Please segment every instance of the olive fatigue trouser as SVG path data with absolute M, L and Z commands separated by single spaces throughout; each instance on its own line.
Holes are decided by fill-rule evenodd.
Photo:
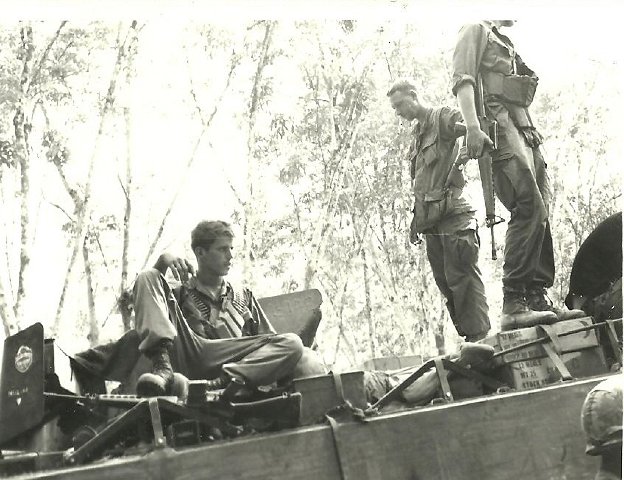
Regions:
M 539 147 L 529 148 L 520 133 L 510 120 L 507 126 L 499 130 L 498 149 L 494 154 L 493 171 L 494 188 L 499 199 L 511 214 L 507 229 L 504 254 L 503 277 L 503 286 L 516 290 L 534 286 L 550 288 L 553 284 L 555 271 L 552 238 L 548 219 L 551 196 L 550 184 L 543 156 Z
M 184 318 L 171 289 L 162 275 L 155 269 L 140 273 L 136 280 L 134 290 L 136 329 L 141 339 L 139 350 L 143 353 L 165 338 L 174 341 L 170 354 L 173 368 L 191 379 L 208 379 L 218 377 L 222 371 L 233 377 L 241 379 L 252 386 L 267 385 L 285 377 L 291 376 L 302 354 L 303 346 L 300 338 L 295 334 L 273 334 L 213 340 L 200 337 L 189 326 Z
M 465 230 L 452 235 L 425 235 L 427 254 L 437 286 L 447 299 L 447 306 L 453 322 L 457 331 L 460 336 L 472 336 L 486 334 L 490 328 L 485 290 L 478 265 L 479 243 L 476 231 L 472 230 Z

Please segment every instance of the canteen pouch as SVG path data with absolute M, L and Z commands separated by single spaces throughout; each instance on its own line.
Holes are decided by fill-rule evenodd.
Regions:
M 417 198 L 415 202 L 413 212 L 414 214 L 410 228 L 410 238 L 415 237 L 419 233 L 424 233 L 437 224 L 444 215 L 448 212 L 452 205 L 452 194 L 449 188 L 432 190 L 425 194 L 423 198 Z

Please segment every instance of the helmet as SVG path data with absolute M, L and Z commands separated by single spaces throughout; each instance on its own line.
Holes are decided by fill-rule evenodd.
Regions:
M 591 455 L 600 455 L 610 449 L 622 445 L 622 404 L 623 400 L 622 389 L 624 382 L 624 376 L 619 374 L 597 384 L 587 395 L 583 404 L 581 415 L 581 423 L 587 439 L 586 454 Z

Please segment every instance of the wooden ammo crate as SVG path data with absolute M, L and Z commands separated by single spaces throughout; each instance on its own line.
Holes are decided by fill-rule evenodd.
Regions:
M 594 329 L 564 336 L 558 336 L 563 333 L 578 329 L 592 324 L 592 319 L 588 317 L 560 322 L 551 326 L 553 332 L 557 337 L 560 349 L 559 356 L 572 377 L 581 378 L 608 372 L 603 352 Z M 498 357 L 496 361 L 498 366 L 494 375 L 500 380 L 519 390 L 538 388 L 555 382 L 563 378 L 560 370 L 548 355 L 543 345 L 535 344 Z M 504 332 L 486 338 L 482 342 L 492 346 L 498 351 L 511 348 L 537 339 L 543 335 L 536 326 Z
M 300 415 L 300 425 L 307 425 L 323 421 L 325 414 L 333 408 L 343 403 L 339 396 L 334 380 L 333 375 L 322 375 L 294 380 L 294 390 L 301 393 L 302 397 Z M 340 374 L 345 399 L 347 400 L 355 407 L 363 409 L 367 407 L 363 376 L 363 371 L 354 371 Z

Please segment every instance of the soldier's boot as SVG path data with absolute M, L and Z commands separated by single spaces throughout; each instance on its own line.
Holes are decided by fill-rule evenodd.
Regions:
M 174 372 L 170 388 L 169 389 L 171 395 L 178 397 L 179 402 L 184 404 L 188 401 L 189 386 L 189 382 L 188 378 L 178 372 Z
M 169 390 L 174 378 L 174 373 L 172 368 L 168 351 L 172 344 L 172 340 L 163 340 L 157 345 L 144 353 L 152 363 L 152 367 L 151 372 L 142 374 L 137 381 L 137 395 L 145 397 L 166 395 Z
M 221 391 L 220 396 L 223 401 L 241 401 L 253 395 L 256 390 L 245 384 L 244 380 L 232 377 L 224 373 L 219 376 L 219 377 L 205 381 L 205 387 L 207 391 Z
M 454 361 L 459 365 L 466 368 L 473 368 L 479 370 L 486 368 L 490 361 L 493 357 L 495 350 L 492 346 L 484 344 L 468 342 L 461 344 L 458 358 Z
M 586 317 L 587 315 L 583 310 L 575 309 L 570 310 L 562 308 L 555 307 L 547 296 L 546 289 L 542 287 L 532 287 L 527 290 L 527 301 L 529 308 L 535 311 L 549 311 L 554 312 L 558 319 L 558 321 L 568 320 Z
M 504 331 L 530 327 L 541 324 L 552 324 L 558 321 L 556 314 L 551 311 L 534 311 L 529 308 L 523 291 L 508 288 L 504 288 L 503 309 L 501 321 L 501 330 Z

